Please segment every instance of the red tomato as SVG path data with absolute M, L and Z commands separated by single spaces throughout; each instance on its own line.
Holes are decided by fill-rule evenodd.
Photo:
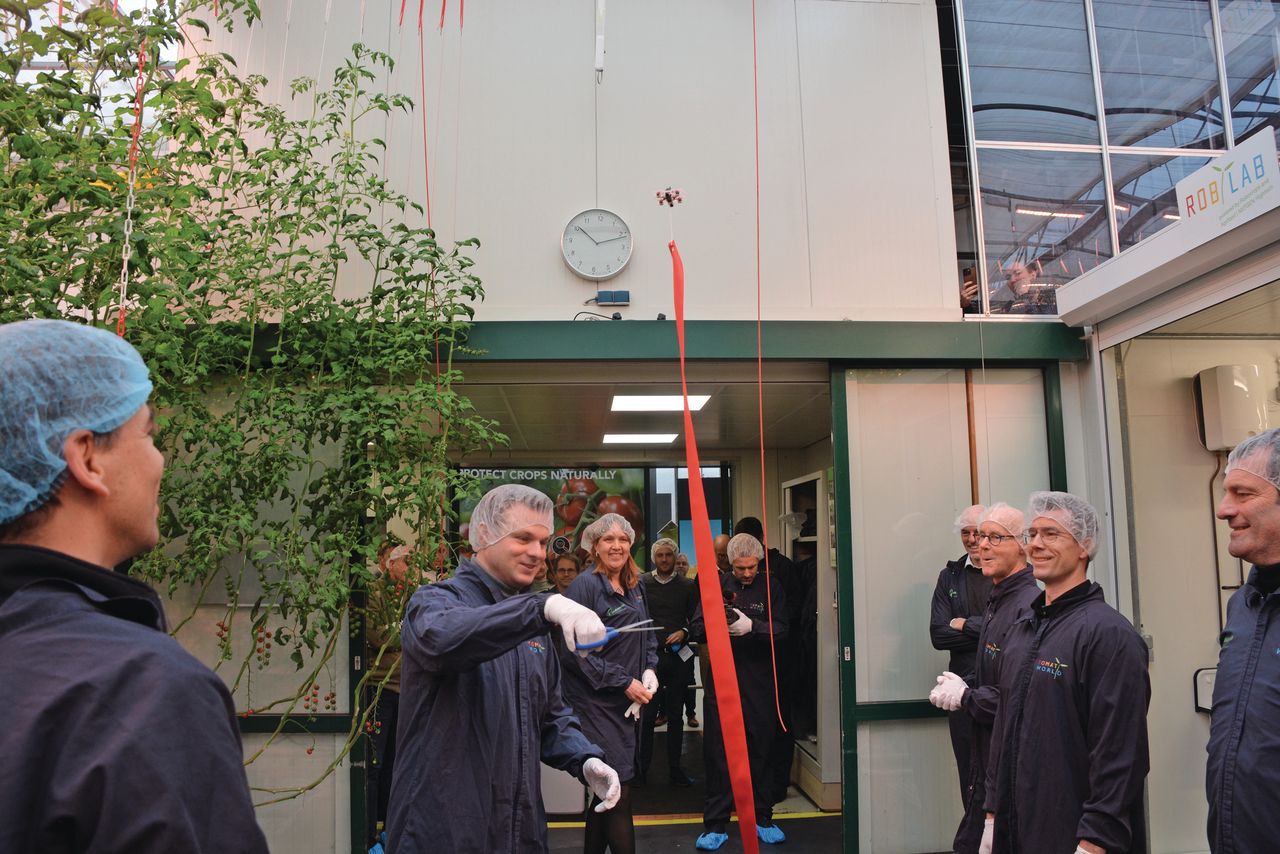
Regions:
M 598 502 L 596 509 L 601 516 L 610 513 L 615 513 L 627 520 L 636 531 L 636 537 L 642 536 L 642 515 L 640 509 L 630 500 L 622 496 L 607 496 Z
M 585 509 L 587 497 L 598 491 L 598 487 L 594 480 L 587 478 L 573 478 L 566 480 L 562 486 L 556 504 L 556 512 L 565 523 L 570 526 L 577 526 Z

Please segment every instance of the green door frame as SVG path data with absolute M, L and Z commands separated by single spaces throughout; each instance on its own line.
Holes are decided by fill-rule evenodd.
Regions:
M 850 486 L 847 373 L 852 368 L 900 367 L 900 364 L 832 362 L 830 370 L 830 385 L 837 526 L 837 612 L 842 743 L 842 828 L 845 853 L 859 854 L 859 775 L 857 741 L 858 725 L 863 722 L 906 721 L 945 717 L 945 713 L 923 700 L 858 702 L 856 694 L 855 616 L 853 541 L 851 520 L 852 498 Z M 989 358 L 983 363 L 943 360 L 932 366 L 950 368 L 1006 367 L 1038 367 L 1043 371 L 1050 487 L 1056 490 L 1067 490 L 1067 476 L 1063 417 L 1061 368 L 1058 362 Z

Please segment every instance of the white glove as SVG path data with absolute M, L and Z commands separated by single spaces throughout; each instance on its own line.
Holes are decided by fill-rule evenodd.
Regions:
M 544 608 L 544 615 L 547 620 L 557 625 L 561 628 L 566 646 L 571 651 L 576 651 L 579 642 L 589 643 L 602 639 L 605 635 L 605 628 L 597 613 L 559 594 L 553 594 L 547 598 Z M 582 655 L 588 654 L 583 650 Z
M 640 717 L 640 711 L 641 707 L 638 702 L 632 702 L 624 713 L 624 717 L 629 717 L 638 721 Z
M 950 712 L 954 712 L 960 708 L 962 699 L 968 687 L 964 680 L 954 673 L 947 671 L 937 678 L 937 685 L 930 694 L 930 702 L 937 707 Z
M 659 687 L 659 682 L 655 672 L 651 669 L 646 669 L 643 674 L 640 681 L 647 692 L 656 693 Z
M 585 782 L 600 801 L 595 808 L 595 812 L 600 813 L 613 808 L 618 802 L 620 795 L 620 782 L 617 772 L 611 767 L 599 759 L 594 757 L 587 760 L 582 767 L 582 771 Z
M 739 616 L 728 627 L 728 631 L 731 636 L 741 636 L 746 634 L 751 631 L 753 623 L 751 619 L 738 609 L 733 609 Z
M 1074 853 L 1075 854 L 1089 854 L 1082 846 L 1078 846 Z
M 994 818 L 988 816 L 985 820 L 983 833 L 979 848 L 979 854 L 992 854 L 994 831 Z

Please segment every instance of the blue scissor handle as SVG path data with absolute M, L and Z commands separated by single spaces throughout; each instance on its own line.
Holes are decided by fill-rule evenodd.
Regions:
M 601 647 L 618 636 L 619 632 L 615 629 L 611 627 L 606 627 L 605 637 L 597 641 L 586 643 L 577 642 L 576 646 L 578 650 L 588 649 L 595 649 Z

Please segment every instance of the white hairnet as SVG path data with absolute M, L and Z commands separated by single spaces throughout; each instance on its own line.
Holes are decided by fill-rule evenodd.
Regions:
M 0 525 L 12 521 L 44 505 L 59 489 L 66 469 L 63 448 L 66 438 L 79 429 L 106 434 L 124 424 L 144 406 L 153 389 L 145 362 L 133 347 L 118 336 L 101 329 L 63 320 L 26 320 L 0 326 Z
M 954 533 L 960 533 L 965 527 L 976 527 L 980 522 L 982 516 L 986 509 L 983 505 L 976 504 L 968 507 L 957 516 L 954 523 Z
M 679 553 L 678 545 L 673 539 L 664 537 L 655 541 L 651 547 L 650 557 L 654 558 L 658 549 L 664 547 L 670 548 L 675 553 Z
M 986 509 L 980 518 L 980 522 L 991 522 L 1002 527 L 1010 534 L 1016 537 L 1021 537 L 1025 527 L 1024 512 L 1004 502 L 997 502 Z
M 1095 556 L 1099 543 L 1099 519 L 1096 510 L 1085 500 L 1075 495 L 1063 492 L 1042 491 L 1031 494 L 1026 519 L 1033 520 L 1038 517 L 1047 517 L 1056 520 L 1081 545 L 1086 548 L 1090 557 Z
M 764 547 L 752 534 L 742 533 L 731 537 L 727 547 L 727 556 L 730 561 L 746 557 L 760 559 L 764 558 Z
M 493 545 L 501 539 L 522 527 L 527 520 L 517 519 L 511 511 L 518 506 L 528 508 L 538 517 L 535 523 L 546 527 L 549 535 L 553 530 L 554 507 L 550 498 L 537 490 L 521 484 L 505 484 L 492 489 L 481 498 L 472 512 L 469 531 L 469 540 L 473 549 L 478 552 Z
M 1238 469 L 1254 475 L 1267 481 L 1280 490 L 1280 428 L 1275 428 L 1259 434 L 1237 445 L 1229 455 L 1226 467 L 1226 474 Z
M 635 543 L 635 532 L 630 523 L 621 515 L 614 513 L 608 513 L 601 516 L 591 523 L 583 532 L 581 536 L 581 547 L 590 554 L 593 550 L 595 541 L 616 526 L 620 528 L 631 543 Z

